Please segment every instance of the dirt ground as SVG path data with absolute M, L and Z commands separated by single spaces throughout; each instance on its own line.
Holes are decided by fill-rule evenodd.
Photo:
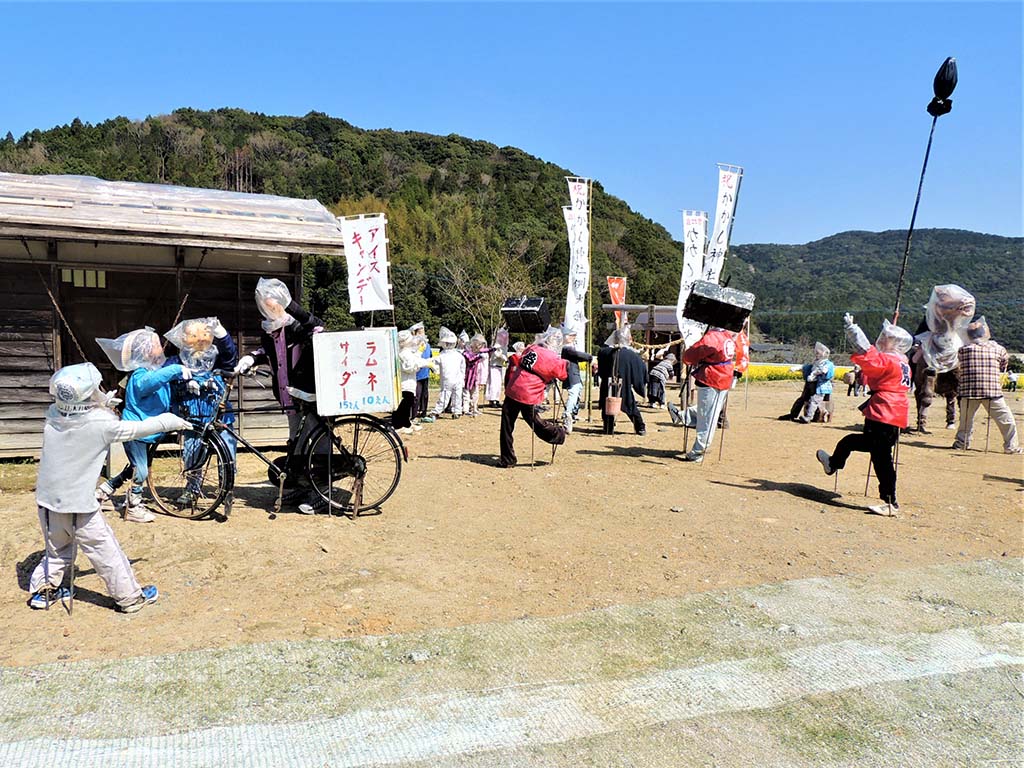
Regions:
M 813 455 L 861 424 L 856 400 L 839 393 L 833 424 L 802 425 L 775 420 L 799 393 L 796 382 L 775 382 L 734 391 L 722 458 L 718 460 L 718 439 L 703 466 L 677 462 L 684 430 L 671 426 L 667 411 L 644 410 L 648 435 L 601 435 L 597 412 L 593 424 L 581 423 L 551 464 L 551 448 L 538 440 L 532 468 L 530 431 L 520 422 L 516 434 L 520 465 L 511 471 L 496 468 L 499 411 L 487 408 L 479 418 L 444 419 L 407 438 L 411 461 L 404 467 L 401 484 L 380 515 L 350 519 L 284 514 L 269 520 L 272 492 L 256 459 L 242 454 L 236 504 L 230 522 L 188 521 L 161 516 L 151 525 L 130 524 L 107 514 L 142 583 L 157 583 L 161 600 L 132 617 L 117 614 L 85 557 L 80 557 L 75 614 L 70 618 L 59 606 L 47 613 L 26 608 L 28 574 L 40 558 L 42 544 L 31 491 L 33 465 L 0 464 L 0 665 L 15 666 L 62 660 L 126 657 L 267 641 L 380 634 L 573 612 L 715 589 L 838 574 L 889 571 L 938 563 L 1022 556 L 1022 457 L 1002 455 L 997 429 L 992 430 L 989 453 L 984 455 L 985 416 L 976 423 L 976 451 L 951 451 L 953 433 L 938 425 L 933 435 L 907 435 L 901 443 L 899 489 L 903 515 L 895 520 L 864 514 L 868 503 L 877 503 L 875 482 L 864 497 L 866 454 L 855 454 L 837 481 L 824 475 Z M 1022 398 L 1015 394 L 1009 402 L 1021 422 Z

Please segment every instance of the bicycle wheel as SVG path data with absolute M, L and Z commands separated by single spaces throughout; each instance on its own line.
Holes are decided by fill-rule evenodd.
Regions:
M 218 434 L 211 429 L 201 434 L 195 432 L 177 433 L 151 451 L 148 486 L 158 508 L 165 513 L 177 517 L 196 519 L 211 515 L 224 500 L 234 483 L 234 469 L 226 446 Z
M 402 467 L 402 453 L 399 443 L 386 425 L 375 419 L 363 416 L 345 416 L 317 429 L 310 437 L 307 450 L 307 474 L 315 492 L 334 509 L 353 514 L 381 506 L 393 493 L 399 483 Z M 357 496 L 361 497 L 357 507 L 355 500 Z

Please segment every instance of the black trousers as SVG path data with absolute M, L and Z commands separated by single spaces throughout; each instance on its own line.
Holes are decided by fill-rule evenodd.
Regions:
M 417 379 L 415 400 L 415 417 L 422 418 L 426 416 L 429 405 L 429 378 Z
M 868 419 L 865 420 L 863 433 L 848 435 L 839 441 L 830 459 L 830 466 L 835 470 L 843 469 L 852 451 L 869 452 L 871 459 L 871 463 L 879 482 L 879 494 L 882 500 L 888 503 L 896 503 L 896 488 L 897 476 L 893 461 L 892 453 L 899 436 L 899 427 Z
M 513 434 L 517 418 L 521 415 L 524 420 L 530 425 L 537 437 L 549 444 L 560 445 L 565 442 L 566 434 L 564 427 L 556 422 L 541 417 L 536 410 L 536 406 L 524 404 L 506 396 L 502 406 L 500 438 L 500 455 L 499 464 L 504 467 L 511 467 L 516 465 L 517 459 L 514 448 Z
M 402 391 L 401 396 L 401 402 L 391 416 L 392 426 L 396 429 L 406 428 L 411 426 L 411 420 L 413 413 L 416 398 L 413 393 L 406 391 Z

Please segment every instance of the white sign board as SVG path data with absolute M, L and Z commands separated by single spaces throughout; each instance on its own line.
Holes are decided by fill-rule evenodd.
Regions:
M 397 362 L 397 330 L 393 328 L 375 328 L 361 331 L 319 333 L 313 336 L 317 413 L 323 417 L 349 414 L 393 412 L 399 403 L 399 378 Z
M 348 272 L 348 284 L 351 312 L 359 312 L 392 309 L 389 278 L 386 230 L 386 218 L 384 214 L 371 214 L 340 219 Z

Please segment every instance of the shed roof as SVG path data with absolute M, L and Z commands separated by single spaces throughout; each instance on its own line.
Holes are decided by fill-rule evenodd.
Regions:
M 107 181 L 92 177 L 63 175 L 29 175 L 0 173 L 0 237 L 28 237 L 113 242 L 151 243 L 278 252 L 343 254 L 343 240 L 338 220 L 317 200 L 302 200 L 277 196 L 144 183 Z

